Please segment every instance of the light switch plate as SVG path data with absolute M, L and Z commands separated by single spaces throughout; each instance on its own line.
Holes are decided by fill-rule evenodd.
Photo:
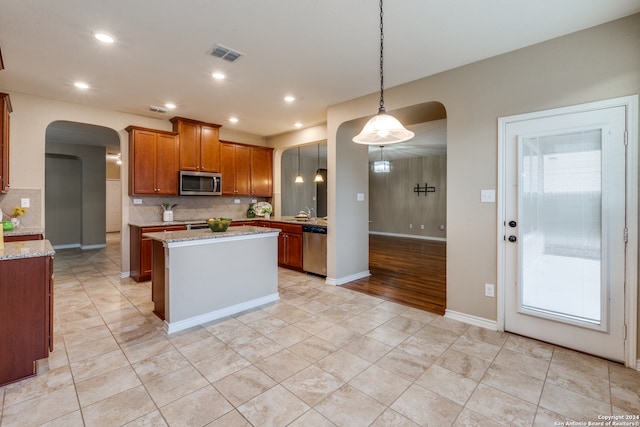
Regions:
M 494 203 L 495 201 L 495 190 L 493 189 L 482 189 L 481 192 L 481 202 L 486 203 Z
M 364 193 L 357 193 L 357 201 L 363 201 L 365 200 L 365 196 Z
M 24 208 L 30 208 L 30 199 L 28 198 L 21 198 L 21 207 Z

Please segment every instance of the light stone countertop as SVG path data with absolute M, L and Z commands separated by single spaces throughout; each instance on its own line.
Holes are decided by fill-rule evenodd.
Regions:
M 0 262 L 2 261 L 15 259 L 48 256 L 53 256 L 55 253 L 51 244 L 48 240 L 31 240 L 29 241 L 7 242 L 4 243 L 4 249 L 0 249 Z
M 273 216 L 267 220 L 263 217 L 258 216 L 254 218 L 237 218 L 231 220 L 236 222 L 243 221 L 259 221 L 282 222 L 303 225 L 312 225 L 316 226 L 327 227 L 327 221 L 321 218 L 313 218 L 306 220 L 302 220 L 296 219 L 292 216 L 282 216 L 284 217 Z M 128 223 L 132 226 L 143 227 L 154 227 L 158 226 L 162 227 L 167 226 L 195 224 L 206 224 L 206 219 L 201 220 L 180 220 L 169 222 L 157 221 L 153 221 L 141 223 Z
M 4 236 L 16 236 L 35 235 L 40 234 L 44 235 L 44 229 L 41 227 L 24 227 L 20 226 L 8 231 L 4 231 Z
M 215 239 L 264 234 L 277 232 L 281 231 L 276 228 L 271 228 L 251 226 L 237 226 L 231 227 L 225 232 L 213 232 L 208 229 L 187 230 L 160 232 L 146 233 L 142 236 L 168 244 L 179 242 Z

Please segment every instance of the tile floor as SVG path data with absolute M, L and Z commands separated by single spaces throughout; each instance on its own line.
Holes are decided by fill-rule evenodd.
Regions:
M 119 278 L 119 243 L 112 237 L 106 250 L 59 250 L 55 259 L 55 351 L 39 364 L 38 376 L 0 388 L 0 426 L 208 426 L 464 426 L 546 426 L 569 425 L 568 421 L 587 422 L 608 415 L 640 415 L 640 373 L 609 362 L 517 336 L 490 331 L 323 283 L 321 279 L 285 270 L 280 270 L 280 301 L 259 309 L 168 336 L 163 332 L 161 323 L 151 311 L 150 284 Z

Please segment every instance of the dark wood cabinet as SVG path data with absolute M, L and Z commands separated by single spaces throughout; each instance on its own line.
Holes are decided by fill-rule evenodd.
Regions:
M 6 242 L 26 241 L 35 240 L 43 240 L 44 238 L 45 237 L 41 234 L 27 234 L 29 235 L 24 235 L 4 236 L 5 243 Z
M 10 128 L 9 117 L 12 110 L 9 94 L 0 93 L 0 193 L 6 193 L 9 188 L 9 164 Z
M 181 225 L 145 227 L 141 227 L 130 225 L 130 275 L 136 282 L 146 281 L 151 279 L 152 265 L 152 240 L 143 236 L 142 234 L 156 232 L 185 230 L 187 226 Z
M 251 187 L 250 184 L 250 166 L 251 152 L 249 146 L 233 143 L 221 142 L 221 163 L 222 185 L 222 194 L 236 196 L 249 196 Z
M 220 150 L 219 131 L 220 125 L 196 121 L 180 117 L 175 117 L 170 120 L 173 124 L 173 130 L 178 133 L 179 141 L 179 169 L 183 170 L 205 172 L 220 172 Z
M 269 225 L 273 228 L 277 228 L 282 230 L 278 237 L 278 265 L 284 267 L 300 271 L 302 271 L 303 262 L 302 245 L 302 226 L 293 224 L 274 222 Z
M 129 195 L 178 195 L 178 165 L 179 151 L 177 133 L 130 126 L 125 129 L 129 132 Z
M 252 146 L 224 141 L 226 142 L 221 142 L 222 195 L 267 197 L 271 197 L 273 190 L 273 148 Z
M 0 386 L 36 374 L 36 361 L 48 357 L 49 351 L 53 351 L 53 257 L 48 256 L 12 259 L 0 261 L 0 349 L 4 349 L 0 358 Z

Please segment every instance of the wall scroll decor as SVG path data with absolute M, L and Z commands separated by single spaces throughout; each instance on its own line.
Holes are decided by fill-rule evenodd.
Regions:
M 427 184 L 426 182 L 424 187 L 421 187 L 418 182 L 413 189 L 413 190 L 419 197 L 420 193 L 425 193 L 425 197 L 428 193 L 432 192 L 435 192 L 435 186 L 428 186 L 428 182 Z

